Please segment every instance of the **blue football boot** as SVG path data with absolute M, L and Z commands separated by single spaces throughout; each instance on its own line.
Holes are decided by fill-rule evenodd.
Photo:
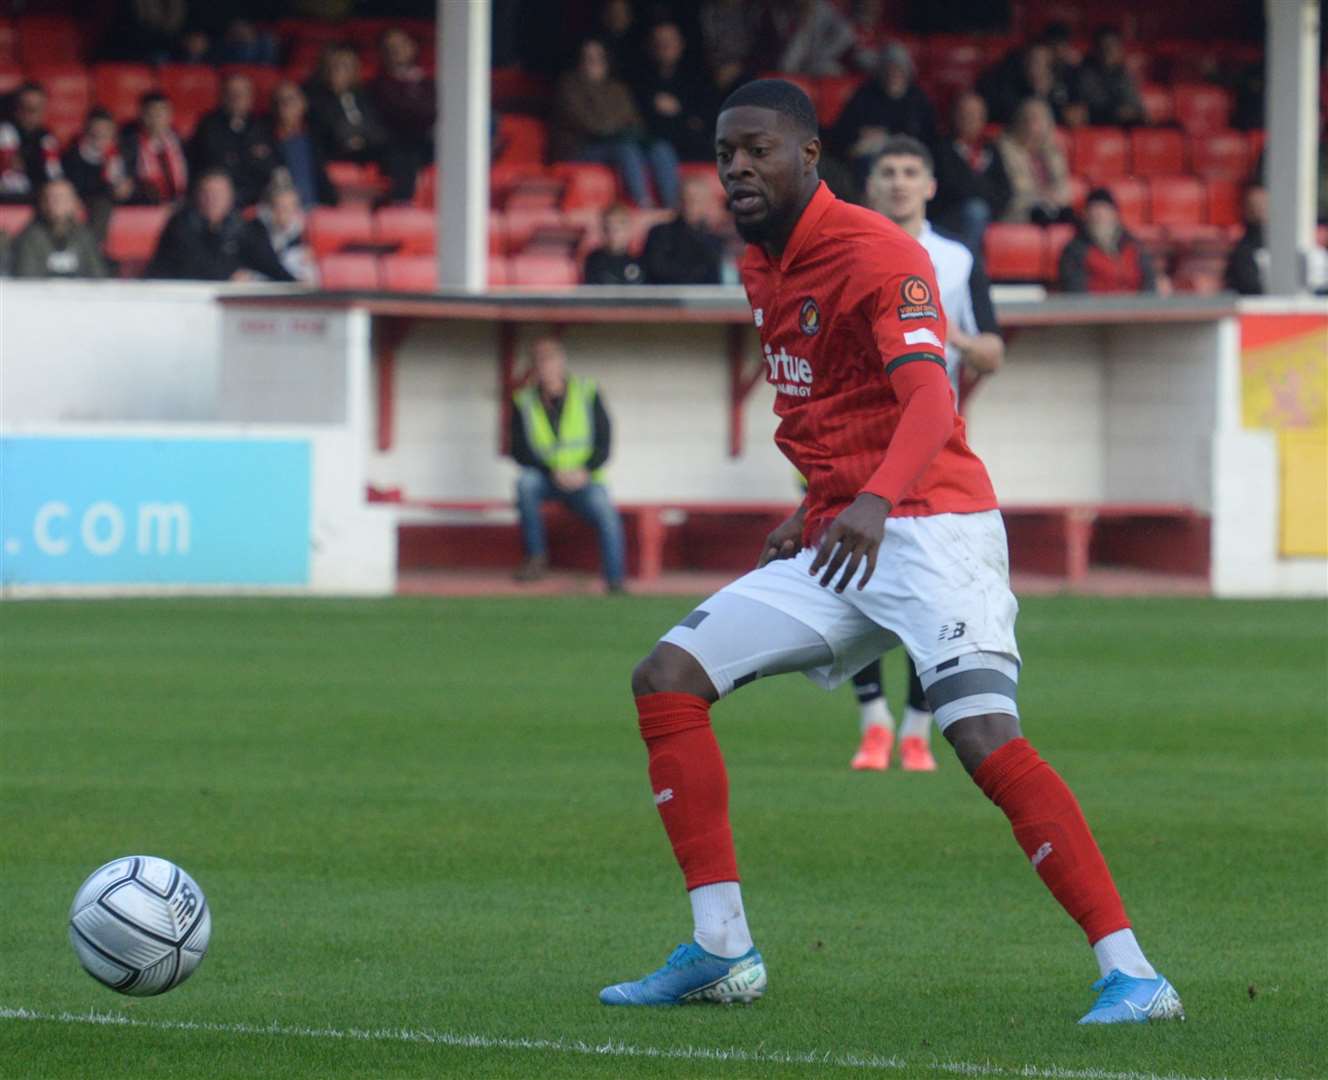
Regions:
M 599 1000 L 606 1005 L 662 1006 L 695 1003 L 750 1003 L 763 995 L 768 982 L 762 956 L 754 947 L 742 956 L 734 959 L 722 958 L 709 953 L 693 941 L 676 947 L 663 967 L 639 980 L 612 985 L 600 991 Z
M 1080 1024 L 1140 1023 L 1152 1020 L 1176 1019 L 1185 1020 L 1185 1014 L 1178 993 L 1165 977 L 1147 978 L 1130 977 L 1119 970 L 1112 970 L 1107 976 L 1093 984 L 1093 989 L 1100 992 L 1097 1002 L 1080 1020 Z

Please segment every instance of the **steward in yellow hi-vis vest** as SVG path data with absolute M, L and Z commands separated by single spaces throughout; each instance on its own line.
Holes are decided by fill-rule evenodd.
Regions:
M 611 424 L 595 381 L 568 375 L 562 342 L 551 334 L 535 338 L 530 349 L 533 380 L 513 396 L 510 433 L 511 454 L 520 467 L 516 495 L 525 558 L 515 577 L 522 582 L 542 579 L 548 567 L 547 544 L 540 508 L 548 500 L 558 500 L 591 523 L 598 534 L 605 580 L 610 591 L 621 591 L 625 572 L 622 524 L 604 485 L 604 468 L 611 449 Z

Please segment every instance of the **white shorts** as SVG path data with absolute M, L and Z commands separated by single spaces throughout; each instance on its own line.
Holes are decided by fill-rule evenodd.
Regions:
M 865 589 L 857 590 L 861 569 L 842 594 L 808 574 L 816 549 L 805 548 L 792 558 L 775 561 L 740 578 L 710 598 L 660 639 L 688 651 L 702 666 L 721 697 L 756 677 L 798 670 L 826 689 L 834 688 L 884 652 L 901 643 L 913 659 L 941 729 L 961 717 L 993 712 L 1018 714 L 1014 699 L 1020 662 L 1014 631 L 1017 603 L 1009 588 L 1007 543 L 1002 518 L 996 511 L 888 519 L 875 573 Z

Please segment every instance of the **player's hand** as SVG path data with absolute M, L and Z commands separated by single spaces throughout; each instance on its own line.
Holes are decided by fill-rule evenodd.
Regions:
M 813 577 L 824 567 L 824 572 L 819 583 L 823 587 L 830 585 L 842 567 L 843 573 L 835 587 L 835 592 L 842 593 L 861 565 L 865 568 L 857 587 L 862 590 L 873 575 L 884 532 L 886 518 L 892 507 L 888 500 L 868 493 L 861 493 L 851 505 L 838 515 L 825 532 L 809 572 Z
M 758 568 L 772 561 L 791 558 L 800 550 L 804 519 L 800 511 L 788 519 L 771 532 L 766 539 L 761 556 L 758 561 Z

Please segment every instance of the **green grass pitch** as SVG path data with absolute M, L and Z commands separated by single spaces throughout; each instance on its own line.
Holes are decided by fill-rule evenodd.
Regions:
M 758 683 L 716 707 L 750 922 L 770 970 L 770 994 L 753 1007 L 611 1011 L 596 1004 L 599 986 L 653 969 L 690 930 L 689 908 L 651 799 L 626 681 L 633 663 L 690 605 L 686 600 L 600 597 L 547 600 L 16 602 L 0 607 L 0 1077 L 739 1077 L 1011 1075 L 1072 1078 L 1324 1076 L 1328 1071 L 1323 990 L 1328 941 L 1328 621 L 1323 603 L 1034 599 L 1023 604 L 1021 705 L 1027 734 L 1074 787 L 1109 859 L 1144 948 L 1183 994 L 1186 1024 L 1088 1030 L 1073 1025 L 1092 1000 L 1093 956 L 1017 850 L 1003 816 L 982 798 L 947 751 L 936 776 L 851 774 L 857 711 L 848 688 L 828 696 L 795 675 Z M 211 952 L 191 981 L 158 999 L 128 999 L 98 986 L 80 970 L 66 939 L 67 907 L 82 877 L 111 856 L 154 853 L 179 861 L 205 889 L 215 914 Z M 887 667 L 897 703 L 903 667 L 896 658 Z

